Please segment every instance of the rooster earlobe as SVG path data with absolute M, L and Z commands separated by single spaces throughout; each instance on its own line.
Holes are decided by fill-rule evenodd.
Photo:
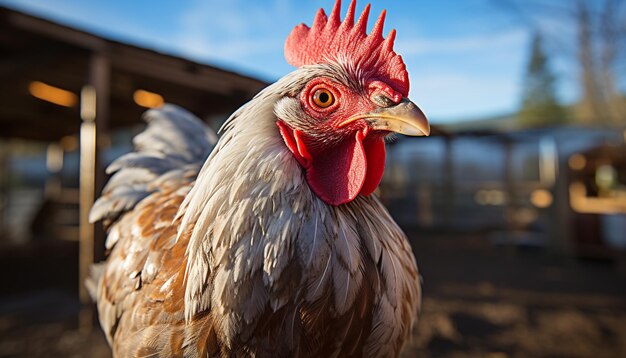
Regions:
M 305 146 L 301 135 L 299 131 L 289 128 L 286 124 L 279 120 L 276 123 L 279 128 L 280 133 L 287 147 L 292 153 L 301 166 L 305 168 L 305 169 L 310 167 L 312 159 Z

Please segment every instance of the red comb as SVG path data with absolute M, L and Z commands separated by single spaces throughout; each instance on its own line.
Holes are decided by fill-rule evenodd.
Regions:
M 386 10 L 382 11 L 369 35 L 365 33 L 371 4 L 367 4 L 355 25 L 354 20 L 356 0 L 352 0 L 344 20 L 340 21 L 341 0 L 337 0 L 329 17 L 327 17 L 323 9 L 319 10 L 310 28 L 303 23 L 294 28 L 285 43 L 285 56 L 288 62 L 297 67 L 305 65 L 323 63 L 343 58 L 353 61 L 358 66 L 373 74 L 378 79 L 387 83 L 404 96 L 408 96 L 409 86 L 409 80 L 405 65 L 401 57 L 393 51 L 393 45 L 396 34 L 395 30 L 391 30 L 385 40 L 382 35 Z

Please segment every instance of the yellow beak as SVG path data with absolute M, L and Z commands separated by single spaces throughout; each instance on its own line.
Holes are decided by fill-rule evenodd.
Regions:
M 338 126 L 342 127 L 358 120 L 364 119 L 372 129 L 394 132 L 411 136 L 428 136 L 430 133 L 430 126 L 426 117 L 419 107 L 405 97 L 400 103 L 394 106 L 385 108 L 380 108 L 368 113 L 360 114 L 350 117 Z

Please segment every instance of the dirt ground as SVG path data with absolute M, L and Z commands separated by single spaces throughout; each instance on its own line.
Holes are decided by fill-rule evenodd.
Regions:
M 403 357 L 626 357 L 626 277 L 613 263 L 604 261 L 588 261 L 563 257 L 538 248 L 500 247 L 492 245 L 487 236 L 460 236 L 432 235 L 422 238 L 414 233 L 412 242 L 424 280 L 424 298 L 422 314 L 412 342 L 406 348 Z
M 584 261 L 551 254 L 544 250 L 493 246 L 486 235 L 469 236 L 415 233 L 410 235 L 424 280 L 422 313 L 413 338 L 404 351 L 404 357 L 626 357 L 626 276 L 618 272 L 613 264 L 603 261 Z M 0 300 L 0 357 L 110 357 L 110 352 L 103 336 L 96 327 L 91 333 L 77 330 L 79 306 L 74 294 L 66 289 L 48 287 L 1 295 Z

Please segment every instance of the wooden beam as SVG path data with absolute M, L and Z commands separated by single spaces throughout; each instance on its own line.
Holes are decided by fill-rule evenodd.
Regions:
M 16 54 L 12 52 L 11 56 L 6 56 L 0 60 L 0 77 L 5 82 L 11 80 L 19 79 L 25 77 L 32 77 L 38 70 L 40 74 L 44 68 L 52 68 L 58 71 L 63 65 L 75 60 L 84 56 L 84 52 L 72 47 L 68 47 L 61 49 L 45 49 L 37 48 L 30 52 Z
M 115 67 L 129 72 L 179 85 L 197 90 L 226 95 L 230 94 L 233 89 L 231 82 L 226 79 L 219 76 L 199 76 L 199 74 L 185 69 L 182 62 L 174 59 L 155 56 L 151 56 L 135 49 L 118 48 L 113 58 Z
M 80 300 L 85 306 L 85 310 L 81 315 L 80 326 L 85 329 L 90 330 L 92 326 L 94 315 L 91 299 L 85 287 L 85 281 L 89 275 L 91 265 L 95 262 L 103 259 L 104 249 L 104 236 L 101 228 L 89 222 L 89 212 L 102 185 L 104 175 L 99 162 L 98 149 L 103 143 L 108 128 L 110 97 L 110 63 L 106 54 L 100 53 L 94 53 L 91 58 L 88 70 L 88 83 L 81 92 L 81 117 L 82 121 L 80 135 L 80 187 L 79 210 L 80 249 L 79 254 L 79 283 Z
M 107 41 L 96 36 L 48 21 L 15 12 L 10 12 L 7 16 L 8 23 L 17 28 L 42 35 L 46 37 L 51 38 L 87 49 L 95 51 L 103 51 L 107 45 Z

